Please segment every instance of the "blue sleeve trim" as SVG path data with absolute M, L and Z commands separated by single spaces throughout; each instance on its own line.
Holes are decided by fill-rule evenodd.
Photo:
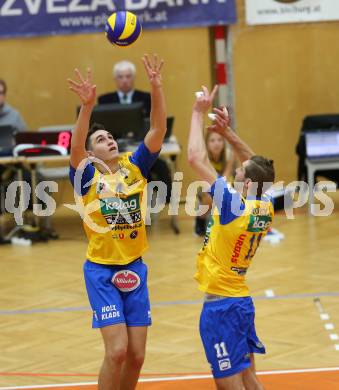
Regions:
M 220 218 L 220 224 L 225 225 L 233 221 L 242 215 L 245 208 L 245 205 L 240 194 L 236 191 L 229 185 L 224 177 L 220 177 L 213 184 L 210 190 L 210 193 L 213 199 L 213 203 L 217 208 L 219 212 Z
M 218 181 L 224 177 L 218 174 L 217 177 L 216 181 L 214 182 L 210 188 L 211 189 L 207 192 L 211 195 L 212 199 L 214 196 L 215 188 L 217 184 Z M 224 180 L 227 185 L 227 182 L 225 178 L 224 179 Z
M 95 170 L 94 166 L 90 163 L 88 163 L 85 168 L 86 169 L 75 169 L 74 167 L 70 165 L 69 177 L 72 185 L 78 195 L 83 196 L 87 194 L 90 188 L 91 182 L 94 176 Z M 77 171 L 81 176 L 81 181 L 80 188 L 75 188 L 75 178 Z
M 147 178 L 150 170 L 154 163 L 158 157 L 160 152 L 160 149 L 159 151 L 155 153 L 151 153 L 143 141 L 138 147 L 136 151 L 130 156 L 130 162 L 139 167 L 140 170 L 142 174 L 145 178 Z

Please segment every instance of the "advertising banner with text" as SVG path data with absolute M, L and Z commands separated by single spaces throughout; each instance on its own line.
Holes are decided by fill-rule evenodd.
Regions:
M 236 23 L 236 7 L 235 0 L 0 0 L 0 38 L 28 36 L 84 33 L 93 32 L 103 32 L 106 20 L 109 15 L 118 10 L 128 10 L 138 15 L 144 29 L 157 29 L 201 26 L 224 25 Z
M 246 20 L 249 25 L 271 24 L 292 23 L 317 22 L 339 20 L 339 0 L 246 0 Z

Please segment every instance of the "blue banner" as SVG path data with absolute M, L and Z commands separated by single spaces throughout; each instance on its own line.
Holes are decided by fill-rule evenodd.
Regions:
M 128 10 L 138 15 L 144 29 L 156 29 L 200 26 L 223 25 L 231 24 L 236 22 L 236 9 L 235 0 L 0 0 L 0 38 L 46 35 L 83 33 L 94 32 L 103 32 L 106 20 L 109 15 L 118 10 Z

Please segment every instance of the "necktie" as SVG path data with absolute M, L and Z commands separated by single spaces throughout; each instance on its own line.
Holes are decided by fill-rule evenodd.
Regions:
M 123 94 L 122 99 L 122 103 L 127 103 L 128 102 L 127 97 L 128 99 L 127 94 Z

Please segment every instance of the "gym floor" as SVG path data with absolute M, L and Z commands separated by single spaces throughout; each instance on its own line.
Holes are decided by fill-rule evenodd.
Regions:
M 0 302 L 0 389 L 25 387 L 31 389 L 53 387 L 72 389 L 96 389 L 95 383 L 103 353 L 103 346 L 99 332 L 91 329 L 91 316 L 82 276 L 82 269 L 86 248 L 86 243 L 79 216 L 61 206 L 54 218 L 55 229 L 61 234 L 59 240 L 36 244 L 30 247 L 1 246 L 2 267 L 0 278 L 1 291 Z M 330 217 L 309 217 L 306 208 L 297 210 L 295 220 L 288 220 L 282 212 L 276 215 L 274 227 L 286 235 L 278 244 L 262 243 L 248 275 L 248 282 L 256 307 L 256 323 L 258 334 L 266 346 L 266 356 L 258 356 L 256 362 L 260 377 L 266 389 L 310 389 L 333 390 L 339 388 L 339 301 L 338 278 L 339 271 L 338 252 L 338 214 L 339 196 L 334 194 L 335 211 Z M 165 213 L 156 221 L 149 236 L 150 249 L 144 257 L 149 267 L 149 286 L 152 305 L 153 326 L 149 330 L 146 359 L 138 389 L 213 389 L 214 387 L 199 336 L 198 325 L 202 297 L 192 277 L 195 270 L 195 256 L 201 245 L 202 239 L 193 235 L 193 220 L 182 211 L 179 220 L 181 234 L 177 236 L 172 233 Z

